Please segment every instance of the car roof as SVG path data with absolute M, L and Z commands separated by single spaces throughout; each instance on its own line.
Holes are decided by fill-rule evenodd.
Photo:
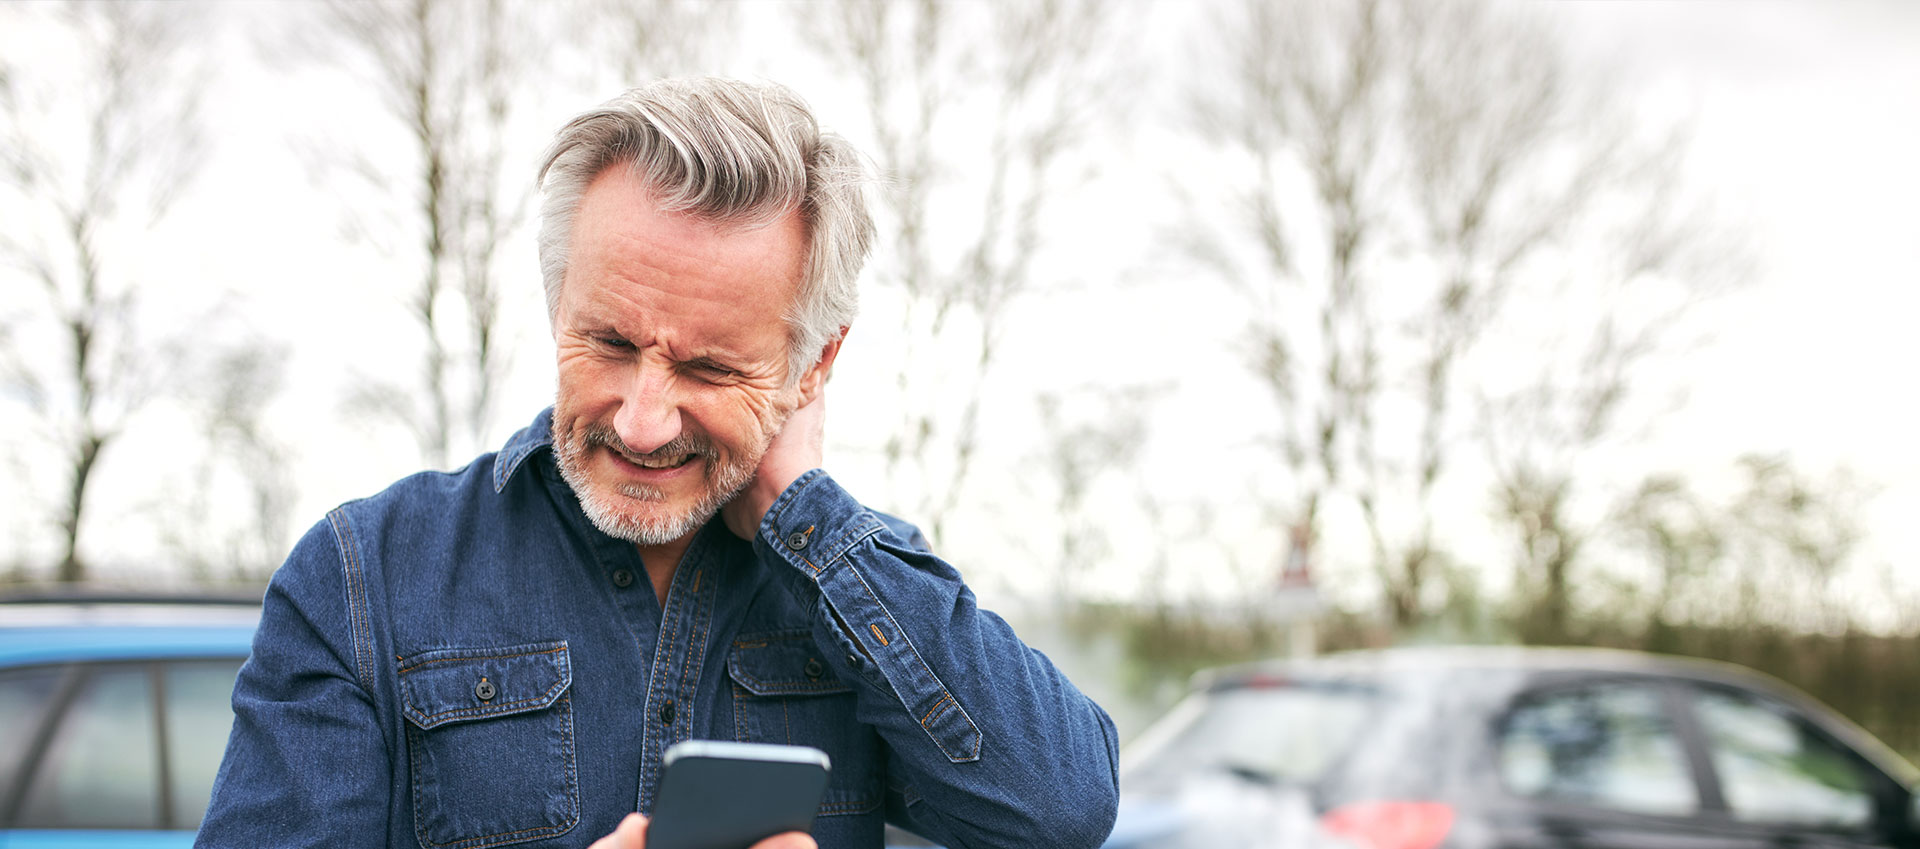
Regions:
M 1769 676 L 1734 664 L 1710 660 L 1604 648 L 1508 646 L 1421 646 L 1342 652 L 1313 658 L 1257 661 L 1202 672 L 1194 678 L 1196 687 L 1227 686 L 1270 677 L 1335 678 L 1360 678 L 1418 676 L 1482 672 L 1520 672 L 1529 677 L 1562 673 L 1644 674 L 1728 683 L 1776 691 L 1789 688 Z
M 0 595 L 0 667 L 79 661 L 130 660 L 164 657 L 231 657 L 247 655 L 260 614 L 259 596 L 246 594 L 208 595 L 105 593 L 80 590 Z
M 1733 687 L 1764 694 L 1794 706 L 1907 786 L 1920 783 L 1920 770 L 1850 719 L 1794 687 L 1770 675 L 1732 663 L 1627 650 L 1579 647 L 1485 646 L 1404 647 L 1336 653 L 1314 658 L 1259 661 L 1203 671 L 1194 677 L 1194 690 L 1225 689 L 1293 680 L 1313 681 L 1330 680 L 1381 683 L 1420 682 L 1428 685 L 1464 674 L 1487 680 L 1506 679 L 1505 692 L 1554 680 L 1614 676 L 1652 676 Z M 1442 682 L 1451 689 L 1455 681 Z

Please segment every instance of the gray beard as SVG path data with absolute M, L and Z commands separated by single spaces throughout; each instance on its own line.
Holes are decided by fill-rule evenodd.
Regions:
M 681 539 L 698 530 L 750 482 L 759 461 L 717 467 L 717 455 L 706 441 L 683 434 L 653 453 L 658 456 L 691 453 L 707 465 L 707 488 L 705 494 L 689 509 L 679 515 L 628 516 L 618 509 L 612 498 L 663 503 L 667 495 L 655 487 L 622 484 L 611 499 L 596 491 L 585 468 L 588 451 L 600 445 L 631 459 L 612 430 L 596 425 L 577 436 L 554 433 L 557 464 L 564 480 L 574 492 L 585 514 L 597 529 L 615 538 L 644 546 L 666 545 Z

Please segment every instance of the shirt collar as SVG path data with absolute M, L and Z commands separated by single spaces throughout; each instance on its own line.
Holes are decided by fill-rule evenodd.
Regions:
M 523 465 L 525 460 L 538 450 L 552 447 L 552 408 L 550 407 L 537 414 L 533 422 L 510 438 L 495 457 L 493 467 L 493 482 L 496 493 L 503 491 L 507 483 Z

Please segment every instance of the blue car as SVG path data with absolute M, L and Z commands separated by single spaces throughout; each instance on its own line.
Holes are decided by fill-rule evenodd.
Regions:
M 49 594 L 0 598 L 0 848 L 59 847 L 189 847 L 206 807 L 231 723 L 230 695 L 239 667 L 246 658 L 259 615 L 258 598 L 169 598 Z
M 0 597 L 0 849 L 187 849 L 207 806 L 231 726 L 231 693 L 239 668 L 248 655 L 260 613 L 259 597 L 170 597 L 47 593 Z M 930 845 L 889 827 L 889 846 Z

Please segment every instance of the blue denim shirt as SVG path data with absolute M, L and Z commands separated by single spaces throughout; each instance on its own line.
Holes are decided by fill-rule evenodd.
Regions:
M 234 692 L 235 725 L 196 847 L 583 847 L 612 830 L 624 813 L 651 810 L 666 747 L 690 738 L 806 744 L 826 750 L 834 768 L 812 832 L 822 847 L 880 847 L 884 819 L 952 846 L 1096 847 L 1111 829 L 1116 802 L 1116 736 L 1109 717 L 994 614 L 980 609 L 956 569 L 931 554 L 913 527 L 864 509 L 820 469 L 807 473 L 778 497 L 751 544 L 731 534 L 717 517 L 696 534 L 660 604 L 633 546 L 594 529 L 554 464 L 548 410 L 504 447 L 457 472 L 415 474 L 374 497 L 340 506 L 304 537 L 270 583 L 258 635 Z

